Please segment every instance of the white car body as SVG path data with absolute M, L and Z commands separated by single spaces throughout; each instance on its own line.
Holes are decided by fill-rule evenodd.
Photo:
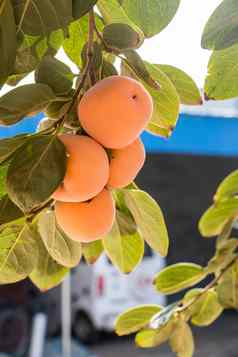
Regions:
M 81 263 L 74 271 L 72 275 L 72 289 L 73 311 L 74 317 L 79 312 L 86 313 L 97 330 L 113 331 L 115 319 L 117 316 L 128 308 L 143 304 L 156 304 L 165 305 L 165 297 L 156 292 L 152 283 L 154 277 L 165 265 L 165 260 L 153 252 L 149 248 L 149 252 L 134 272 L 130 274 L 126 275 L 121 274 L 109 261 L 104 253 L 97 262 L 91 266 Z

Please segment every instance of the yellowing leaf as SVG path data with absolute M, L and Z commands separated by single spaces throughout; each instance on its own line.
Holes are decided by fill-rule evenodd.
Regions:
M 196 284 L 202 280 L 206 277 L 206 273 L 204 271 L 202 267 L 196 264 L 188 263 L 178 263 L 167 267 L 160 272 L 158 274 L 155 278 L 154 283 L 158 291 L 162 293 L 167 295 L 175 293 L 187 288 Z
M 150 321 L 152 317 L 156 314 L 161 311 L 162 307 L 161 307 L 157 305 L 143 305 L 133 308 L 129 309 L 119 316 L 116 321 L 115 326 L 116 333 L 120 336 L 127 335 L 138 331 L 142 328 L 149 324 Z
M 189 326 L 186 322 L 181 320 L 182 321 L 179 321 L 169 341 L 172 349 L 177 355 L 177 357 L 192 357 L 194 352 L 194 341 L 192 332 L 190 327 Z

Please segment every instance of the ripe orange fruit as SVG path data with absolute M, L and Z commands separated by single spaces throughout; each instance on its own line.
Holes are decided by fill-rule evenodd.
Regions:
M 78 114 L 80 122 L 86 132 L 106 148 L 122 148 L 133 142 L 145 128 L 151 117 L 153 108 L 153 103 L 151 97 L 142 84 L 131 78 L 123 76 L 112 76 L 102 80 L 86 92 L 79 104 L 78 109 Z
M 75 203 L 63 202 L 56 202 L 55 209 L 56 218 L 59 225 L 68 236 L 73 240 L 81 242 L 91 242 L 102 238 L 111 230 L 115 216 L 115 205 L 111 194 L 108 190 L 104 189 L 100 194 L 88 202 Z
M 59 136 L 60 140 L 64 143 L 68 156 L 66 175 L 63 182 L 53 195 L 53 198 L 59 201 L 70 202 L 81 202 L 86 201 L 96 196 L 105 186 L 108 180 L 109 174 L 109 162 L 107 154 L 103 147 L 94 140 L 86 136 L 81 136 L 69 134 L 64 134 Z
M 136 139 L 133 143 L 129 145 L 122 149 L 113 149 L 111 153 L 112 158 L 110 162 L 109 175 L 108 187 L 113 188 L 122 188 L 126 186 L 132 182 L 135 178 L 143 166 L 145 161 L 145 151 L 144 146 L 140 139 Z

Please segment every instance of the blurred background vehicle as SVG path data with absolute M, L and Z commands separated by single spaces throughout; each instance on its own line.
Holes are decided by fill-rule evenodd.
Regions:
M 94 265 L 89 266 L 83 261 L 73 270 L 72 277 L 72 299 L 73 321 L 73 328 L 74 334 L 82 343 L 94 343 L 98 336 L 98 332 L 103 331 L 112 332 L 114 328 L 114 323 L 117 316 L 122 312 L 131 307 L 142 304 L 165 304 L 165 297 L 157 294 L 152 284 L 154 275 L 165 266 L 165 260 L 155 253 L 146 245 L 144 258 L 136 270 L 132 273 L 128 275 L 123 275 L 113 266 L 104 253 Z

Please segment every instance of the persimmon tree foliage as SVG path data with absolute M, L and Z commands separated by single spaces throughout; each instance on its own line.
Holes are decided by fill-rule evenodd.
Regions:
M 88 90 L 107 78 L 118 76 L 132 78 L 143 85 L 153 102 L 153 112 L 145 129 L 160 138 L 170 138 L 179 116 L 180 104 L 202 105 L 202 97 L 195 83 L 186 73 L 170 65 L 144 61 L 137 51 L 143 43 L 161 32 L 173 20 L 181 0 L 48 0 L 0 0 L 0 88 L 6 84 L 15 87 L 0 98 L 0 124 L 8 126 L 43 111 L 46 117 L 40 124 L 38 132 L 32 135 L 20 135 L 0 141 L 1 198 L 0 203 L 0 284 L 13 283 L 29 277 L 38 288 L 44 291 L 59 284 L 72 267 L 77 266 L 82 256 L 92 265 L 104 251 L 115 266 L 123 273 L 131 273 L 143 258 L 145 242 L 163 257 L 167 255 L 169 244 L 167 229 L 160 207 L 147 193 L 139 189 L 134 182 L 126 182 L 124 176 L 120 177 L 119 165 L 124 168 L 123 160 L 128 154 L 128 159 L 139 171 L 144 161 L 143 148 L 137 143 L 137 162 L 131 160 L 129 154 L 136 149 L 114 148 L 103 143 L 107 158 L 103 153 L 105 168 L 110 162 L 113 173 L 106 188 L 99 195 L 113 197 L 115 212 L 112 229 L 107 234 L 90 243 L 74 241 L 57 219 L 57 212 L 64 215 L 65 203 L 54 201 L 66 192 L 58 191 L 67 179 L 67 171 L 74 154 L 69 145 L 74 140 L 90 141 L 94 128 L 85 125 L 80 107 L 89 94 Z M 214 197 L 214 203 L 200 220 L 199 229 L 204 237 L 217 237 L 216 252 L 206 267 L 190 263 L 181 263 L 164 268 L 154 279 L 155 288 L 162 294 L 172 294 L 195 285 L 209 276 L 211 281 L 206 287 L 189 289 L 182 300 L 167 307 L 155 306 L 140 306 L 125 312 L 117 319 L 116 330 L 119 336 L 136 332 L 136 343 L 142 347 L 155 347 L 168 340 L 173 350 L 179 357 L 192 357 L 194 349 L 193 335 L 189 323 L 200 326 L 208 326 L 227 308 L 238 308 L 238 284 L 237 239 L 229 236 L 238 213 L 238 173 L 234 172 L 222 182 Z M 202 47 L 213 50 L 205 85 L 205 98 L 214 100 L 232 98 L 238 95 L 235 80 L 237 73 L 238 19 L 238 5 L 236 0 L 224 0 L 207 23 L 202 39 Z M 86 202 L 68 202 L 71 212 L 76 209 L 75 221 L 70 216 L 66 224 L 80 224 L 88 218 L 83 207 L 93 206 L 93 214 L 90 218 L 90 226 L 96 225 L 95 219 L 103 210 L 98 197 Z M 67 65 L 55 57 L 61 48 L 76 65 L 79 70 L 74 74 Z M 91 165 L 90 150 L 85 150 L 79 161 L 85 169 Z M 100 112 L 100 102 L 96 100 L 91 110 L 93 121 L 100 127 L 100 123 L 94 115 Z M 34 83 L 21 85 L 21 80 L 34 71 Z M 118 137 L 128 130 L 127 125 L 122 122 Z M 79 172 L 79 183 L 84 174 Z M 131 170 L 126 177 L 132 178 Z M 77 194 L 81 197 L 80 186 Z M 73 164 L 71 173 L 76 169 Z

